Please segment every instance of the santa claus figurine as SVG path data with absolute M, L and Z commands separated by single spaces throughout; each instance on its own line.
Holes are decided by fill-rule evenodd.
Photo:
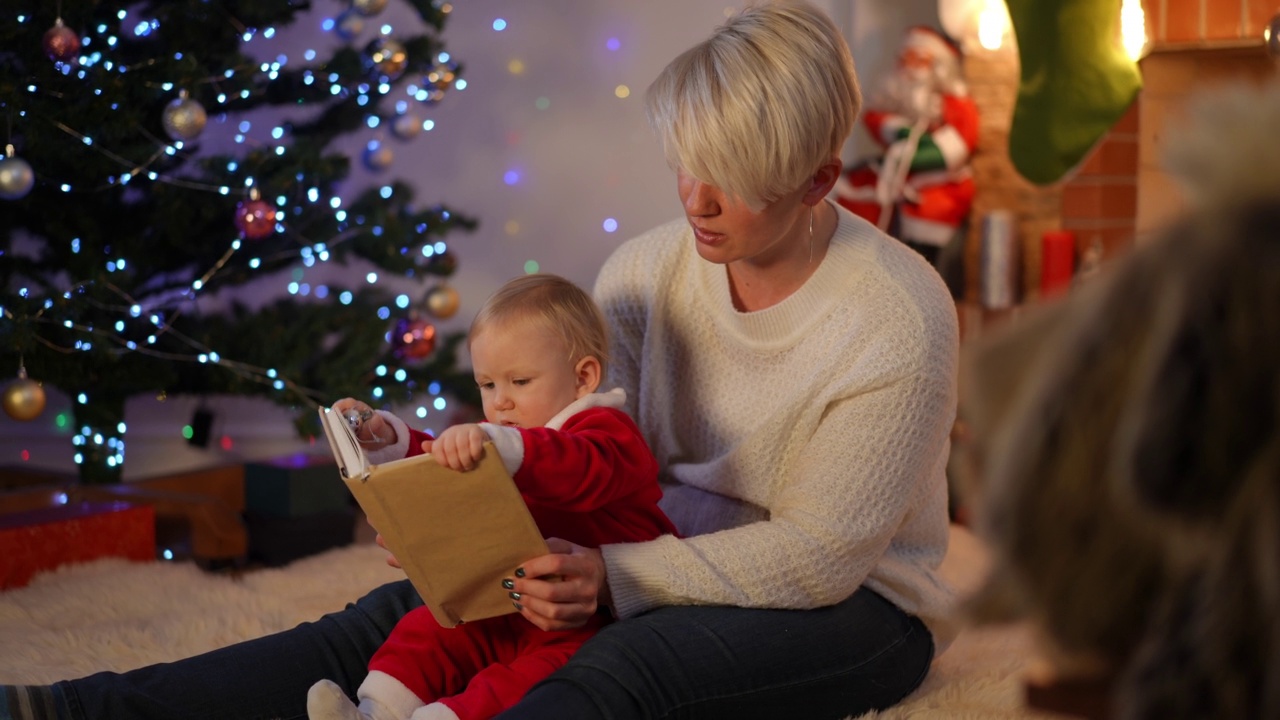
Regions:
M 884 148 L 883 156 L 848 168 L 832 193 L 838 202 L 921 252 L 933 263 L 940 252 L 961 230 L 969 214 L 975 190 L 968 163 L 978 140 L 978 112 L 964 81 L 959 47 L 939 32 L 923 25 L 907 29 L 894 71 L 862 115 L 871 136 Z

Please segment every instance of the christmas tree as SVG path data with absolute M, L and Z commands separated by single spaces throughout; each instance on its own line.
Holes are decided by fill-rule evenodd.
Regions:
M 327 51 L 286 58 L 271 47 L 277 32 L 309 13 L 306 0 L 15 0 L 0 10 L 0 127 L 5 155 L 0 163 L 0 372 L 6 413 L 23 421 L 41 415 L 46 385 L 70 397 L 74 413 L 73 451 L 83 482 L 116 482 L 124 462 L 125 400 L 135 395 L 258 395 L 297 410 L 299 433 L 314 433 L 315 407 L 348 395 L 384 404 L 410 402 L 441 408 L 444 396 L 474 403 L 474 382 L 457 363 L 459 334 L 437 337 L 434 322 L 456 312 L 459 296 L 445 281 L 457 264 L 442 237 L 476 223 L 444 206 L 416 207 L 410 186 L 394 180 L 356 191 L 345 187 L 352 161 L 333 147 L 339 138 L 371 134 L 360 160 L 371 171 L 386 169 L 391 138 L 407 140 L 431 125 L 429 109 L 462 81 L 440 38 L 450 6 L 439 1 L 409 0 L 414 27 L 407 38 L 378 17 L 388 0 L 357 0 L 323 26 L 341 38 Z M 237 299 L 237 287 L 275 282 L 271 302 L 251 304 Z M 349 287 L 312 279 L 323 267 L 351 263 Z M 417 297 L 387 289 L 387 276 L 414 278 Z

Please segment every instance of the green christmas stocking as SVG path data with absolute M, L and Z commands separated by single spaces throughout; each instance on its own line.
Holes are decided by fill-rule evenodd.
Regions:
M 1009 155 L 1016 170 L 1033 184 L 1047 185 L 1059 180 L 1083 159 L 1094 144 L 1119 120 L 1135 98 L 1143 83 L 1136 63 L 1129 59 L 1118 39 L 1121 0 L 1006 0 L 1017 42 L 1021 68 L 1020 84 L 1009 135 Z

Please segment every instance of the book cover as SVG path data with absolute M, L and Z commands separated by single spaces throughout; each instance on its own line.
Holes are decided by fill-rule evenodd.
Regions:
M 439 465 L 429 453 L 380 464 L 371 464 L 344 417 L 322 406 L 318 412 L 343 480 L 438 622 L 445 627 L 516 611 L 501 582 L 525 561 L 547 553 L 547 545 L 492 443 L 486 443 L 484 456 L 476 468 L 463 473 Z

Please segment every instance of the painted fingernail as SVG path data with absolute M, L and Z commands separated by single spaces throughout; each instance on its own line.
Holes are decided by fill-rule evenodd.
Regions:
M 523 610 L 523 606 L 518 602 L 513 602 L 513 605 L 516 610 L 519 611 Z
M 521 593 L 515 592 L 509 592 L 509 597 L 513 600 L 519 600 L 521 597 Z
M 522 567 L 516 570 L 514 574 L 518 578 L 525 578 L 525 572 Z
M 504 579 L 501 584 L 506 589 L 510 590 L 514 588 L 514 581 L 511 579 Z

